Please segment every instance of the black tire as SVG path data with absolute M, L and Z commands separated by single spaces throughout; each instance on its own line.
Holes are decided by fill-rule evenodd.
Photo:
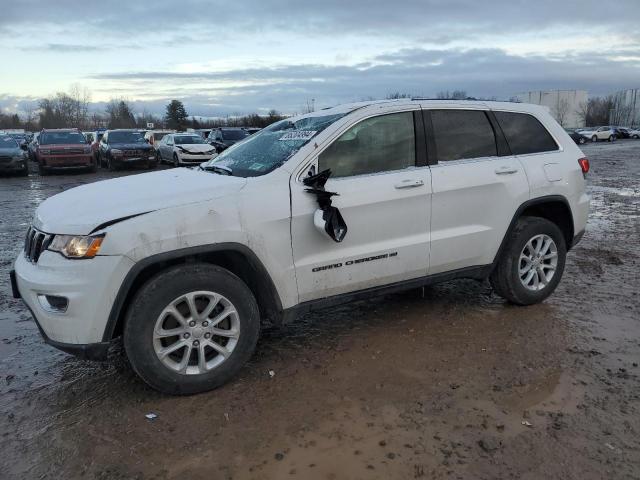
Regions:
M 175 395 L 189 395 L 214 389 L 228 382 L 253 355 L 260 332 L 260 318 L 257 303 L 251 291 L 241 279 L 227 270 L 214 265 L 202 263 L 176 266 L 159 273 L 144 284 L 134 297 L 127 312 L 123 335 L 126 353 L 134 370 L 151 387 L 164 393 Z M 169 301 L 187 293 L 208 290 L 224 296 L 233 304 L 238 314 L 241 333 L 231 355 L 219 365 L 206 373 L 191 375 L 181 374 L 164 365 L 157 356 L 153 344 L 153 333 L 156 321 Z
M 549 296 L 554 291 L 561 279 L 566 259 L 566 242 L 563 234 L 557 225 L 543 218 L 526 216 L 519 219 L 509 236 L 496 266 L 490 277 L 491 285 L 496 293 L 510 302 L 519 305 L 529 305 L 541 302 Z M 540 290 L 535 291 L 527 289 L 521 281 L 519 276 L 520 260 L 520 255 L 528 241 L 539 234 L 546 234 L 555 242 L 557 249 L 557 263 L 555 273 L 547 285 Z
M 174 153 L 173 156 L 173 165 L 174 167 L 178 167 L 180 166 L 180 162 L 176 153 Z
M 107 155 L 107 167 L 109 171 L 115 171 L 119 170 L 118 165 L 112 158 L 110 155 Z
M 594 143 L 596 143 L 598 140 L 597 136 L 595 135 L 591 137 L 591 141 Z
M 160 149 L 156 150 L 156 161 L 158 165 L 161 165 L 163 162 L 161 154 L 159 150 Z
M 586 143 L 586 138 L 582 137 L 579 140 L 579 144 L 581 144 L 581 145 Z
M 25 160 L 25 163 L 24 168 L 20 171 L 19 175 L 24 177 L 28 176 L 29 172 L 29 169 L 28 164 Z
M 610 143 L 614 141 L 616 137 L 615 137 L 612 135 L 611 134 L 608 138 L 608 142 L 610 142 Z
M 158 164 L 157 161 L 153 160 L 154 161 L 148 161 L 147 165 L 147 169 L 151 170 L 156 168 Z
M 632 135 L 634 136 L 631 138 L 635 139 L 639 139 L 640 137 L 640 136 L 636 135 Z
M 49 175 L 50 171 L 49 169 L 40 162 L 38 162 L 38 171 L 39 175 L 44 176 L 45 176 Z
M 96 162 L 92 160 L 92 161 L 88 167 L 87 168 L 87 172 L 90 173 L 95 173 L 97 170 L 97 166 Z

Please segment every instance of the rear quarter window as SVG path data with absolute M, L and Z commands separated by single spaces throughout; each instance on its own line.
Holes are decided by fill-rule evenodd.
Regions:
M 551 135 L 538 119 L 529 114 L 497 111 L 494 114 L 505 136 L 512 153 L 516 155 L 521 155 L 553 151 L 557 151 L 559 147 Z

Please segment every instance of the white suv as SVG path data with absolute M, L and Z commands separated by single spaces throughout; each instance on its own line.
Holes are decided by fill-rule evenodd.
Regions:
M 593 141 L 591 142 L 603 141 L 607 141 L 611 142 L 615 141 L 616 137 L 616 132 L 612 127 L 608 126 L 603 126 L 599 127 L 594 127 L 580 130 L 577 132 Z
M 562 275 L 567 251 L 583 236 L 590 203 L 584 185 L 589 161 L 543 107 L 513 103 L 398 100 L 344 105 L 280 121 L 238 143 L 198 169 L 167 170 L 89 184 L 55 195 L 39 205 L 11 277 L 15 295 L 24 299 L 48 344 L 89 359 L 105 359 L 110 340 L 120 335 L 133 368 L 153 388 L 177 395 L 209 390 L 228 381 L 253 354 L 263 319 L 281 323 L 311 310 L 377 294 L 458 278 L 489 279 L 496 293 L 515 304 L 527 305 L 542 301 L 555 290 Z

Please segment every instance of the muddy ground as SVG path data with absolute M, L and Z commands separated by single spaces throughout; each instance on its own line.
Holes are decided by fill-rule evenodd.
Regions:
M 108 177 L 107 173 L 0 179 L 0 478 L 7 479 L 230 479 L 295 478 L 314 479 L 404 478 L 640 479 L 640 261 L 640 140 L 584 146 L 593 166 L 589 180 L 593 201 L 587 236 L 569 256 L 563 280 L 555 294 L 543 304 L 524 308 L 506 304 L 483 282 L 457 281 L 319 312 L 285 328 L 265 330 L 254 358 L 234 382 L 216 391 L 186 398 L 172 398 L 155 393 L 137 380 L 117 346 L 106 364 L 79 361 L 44 344 L 26 309 L 9 295 L 8 274 L 36 204 L 66 188 Z M 158 415 L 154 421 L 144 418 L 150 411 Z

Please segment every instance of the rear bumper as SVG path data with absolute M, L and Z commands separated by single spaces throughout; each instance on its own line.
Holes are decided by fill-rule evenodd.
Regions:
M 572 248 L 576 246 L 582 239 L 585 233 L 584 229 L 575 235 L 571 243 L 570 248 Z

